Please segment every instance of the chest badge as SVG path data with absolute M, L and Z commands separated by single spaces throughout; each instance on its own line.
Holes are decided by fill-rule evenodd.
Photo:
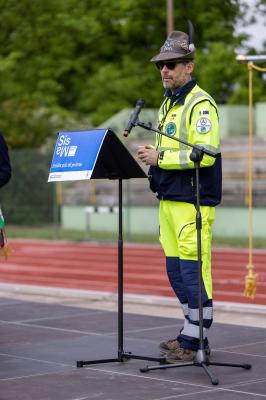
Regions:
M 169 122 L 166 126 L 165 131 L 167 135 L 173 136 L 176 132 L 176 124 L 172 122 Z

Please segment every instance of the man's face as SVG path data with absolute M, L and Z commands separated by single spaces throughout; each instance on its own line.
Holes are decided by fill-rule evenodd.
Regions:
M 182 86 L 188 82 L 191 78 L 191 76 L 194 66 L 193 61 L 186 62 L 188 63 L 173 62 L 157 63 L 160 69 L 162 80 L 163 85 L 165 89 L 174 90 Z

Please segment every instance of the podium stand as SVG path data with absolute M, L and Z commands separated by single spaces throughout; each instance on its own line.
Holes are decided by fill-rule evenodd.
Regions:
M 116 358 L 102 359 L 84 361 L 80 360 L 76 362 L 77 368 L 81 368 L 86 365 L 102 363 L 119 362 L 123 362 L 129 359 L 138 359 L 158 362 L 164 365 L 166 361 L 164 357 L 152 357 L 136 355 L 129 352 L 124 352 L 123 335 L 124 337 L 123 328 L 123 221 L 122 216 L 123 194 L 123 179 L 138 178 L 146 178 L 145 174 L 133 157 L 111 129 L 96 129 L 89 131 L 65 132 L 59 133 L 55 149 L 49 176 L 48 182 L 90 179 L 107 179 L 118 180 L 118 350 Z

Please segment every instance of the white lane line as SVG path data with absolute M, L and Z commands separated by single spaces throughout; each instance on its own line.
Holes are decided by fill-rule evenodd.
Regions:
M 214 350 L 214 352 L 221 352 L 225 353 L 236 354 L 246 356 L 257 357 L 262 358 L 266 358 L 266 355 L 261 355 L 255 354 L 245 353 L 233 351 L 219 350 Z
M 6 381 L 10 381 L 20 379 L 26 379 L 34 377 L 43 376 L 58 374 L 63 374 L 66 372 L 58 371 L 49 371 L 51 372 L 44 373 L 40 373 L 29 375 L 24 375 L 10 378 L 6 378 L 0 379 L 0 382 Z M 67 371 L 67 372 L 71 371 L 71 369 Z M 73 370 L 75 370 L 74 368 Z
M 239 382 L 235 384 L 229 384 L 224 386 L 223 388 L 226 389 L 231 389 L 233 387 L 239 387 L 244 386 L 248 384 L 253 384 L 262 382 L 266 381 L 266 378 L 260 378 L 256 379 L 252 379 L 247 381 L 247 380 L 240 382 Z
M 227 392 L 239 393 L 244 395 L 248 395 L 251 396 L 249 395 L 255 396 L 262 397 L 266 398 L 266 395 L 262 394 L 260 394 L 252 392 L 241 391 L 230 389 L 226 389 L 222 388 L 219 390 Z
M 205 390 L 201 391 L 186 393 L 179 394 L 163 397 L 162 397 L 154 399 L 152 400 L 171 400 L 171 399 L 175 400 L 177 398 L 181 397 L 194 395 L 198 394 L 207 393 L 211 393 L 219 391 L 221 389 L 208 389 L 210 390 Z
M 92 331 L 85 331 L 70 329 L 54 327 L 43 325 L 25 323 L 21 322 L 5 321 L 0 321 L 0 323 L 5 324 L 19 326 L 37 328 L 42 328 L 44 329 L 56 331 L 70 333 L 77 333 L 81 334 L 85 336 L 94 336 L 107 337 L 113 339 L 115 334 L 117 334 L 117 332 L 113 333 L 99 333 Z M 138 341 L 136 342 L 142 341 L 150 343 L 158 343 L 158 341 L 149 339 L 141 338 L 128 337 L 127 340 L 130 341 Z M 128 331 L 124 331 L 125 334 Z
M 111 374 L 121 375 L 143 379 L 148 379 L 158 381 L 174 383 L 186 385 L 194 387 L 200 387 L 204 388 L 209 389 L 209 386 L 200 384 L 196 384 L 185 382 L 179 380 L 175 380 L 159 378 L 156 377 L 146 376 L 134 374 L 122 372 L 114 371 L 103 369 L 92 367 L 87 367 L 86 370 L 92 370 L 106 373 Z
M 12 358 L 25 359 L 23 360 L 35 361 L 50 364 L 56 365 L 60 366 L 73 367 L 73 364 L 68 364 L 56 362 L 46 360 L 38 359 L 30 357 L 25 357 L 23 356 L 10 354 L 1 352 L 0 355 L 6 356 Z
M 214 349 L 218 351 L 223 350 L 233 349 L 235 348 L 244 347 L 258 344 L 262 344 L 266 343 L 266 340 L 262 341 L 254 342 L 249 343 L 236 345 L 232 346 L 227 346 L 220 348 L 219 348 Z
M 95 314 L 100 314 L 103 312 L 86 312 L 88 313 L 85 312 L 81 313 L 76 313 L 57 316 L 45 317 L 19 320 L 14 321 L 2 320 L 1 321 L 5 322 L 9 322 L 24 323 L 37 321 L 54 320 L 68 318 L 83 316 L 88 316 L 88 317 Z
M 83 331 L 71 329 L 60 328 L 47 326 L 44 325 L 30 324 L 21 323 L 6 321 L 3 323 L 10 325 L 20 326 L 27 327 L 36 328 L 40 328 L 45 329 L 52 330 L 69 333 L 77 333 L 82 334 L 86 336 L 92 336 L 90 335 L 101 336 L 108 336 L 107 334 L 103 334 L 94 332 Z
M 167 328 L 178 328 L 177 324 L 173 325 L 165 325 L 154 327 L 147 328 L 135 329 L 125 329 L 125 332 L 128 333 L 135 333 L 155 330 Z M 108 335 L 112 335 L 116 333 L 112 332 Z

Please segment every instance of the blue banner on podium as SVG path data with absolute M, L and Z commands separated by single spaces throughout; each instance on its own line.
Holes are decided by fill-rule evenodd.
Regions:
M 86 180 L 91 178 L 97 159 L 108 130 L 104 129 L 94 129 L 96 130 L 67 132 L 59 132 L 54 152 L 49 175 L 48 182 L 82 180 Z

